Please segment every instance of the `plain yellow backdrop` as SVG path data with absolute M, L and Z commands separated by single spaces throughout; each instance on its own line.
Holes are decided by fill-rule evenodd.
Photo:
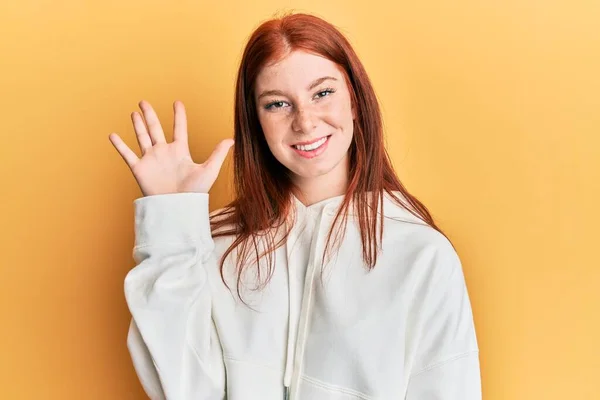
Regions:
M 0 399 L 144 399 L 125 346 L 129 315 L 123 296 L 123 277 L 133 265 L 133 200 L 141 195 L 130 172 L 107 138 L 116 131 L 135 149 L 136 143 L 129 116 L 142 98 L 155 106 L 170 139 L 173 101 L 180 98 L 188 108 L 191 152 L 200 163 L 221 139 L 232 135 L 232 106 L 234 78 L 245 40 L 259 23 L 277 12 L 297 10 L 314 13 L 331 21 L 346 34 L 366 66 L 382 104 L 388 148 L 400 177 L 410 190 L 425 203 L 456 246 L 462 260 L 473 307 L 480 347 L 484 400 L 600 400 L 600 234 L 600 76 L 600 5 L 597 1 L 447 0 L 367 2 L 351 0 L 278 2 L 266 1 L 61 1 L 4 0 L 0 5 L 1 225 L 0 326 Z M 222 206 L 230 197 L 231 159 L 213 190 L 211 209 Z

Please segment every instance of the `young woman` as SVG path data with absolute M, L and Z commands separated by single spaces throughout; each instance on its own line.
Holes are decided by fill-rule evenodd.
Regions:
M 174 141 L 167 143 L 157 116 L 147 101 L 139 102 L 143 115 L 131 114 L 142 155 L 140 159 L 115 133 L 109 138 L 134 174 L 144 196 L 135 200 L 135 266 L 125 278 L 125 294 L 132 318 L 127 342 L 137 374 L 151 399 L 308 400 L 341 399 L 473 400 L 481 398 L 478 348 L 470 303 L 459 258 L 447 238 L 438 230 L 426 208 L 400 184 L 384 148 L 380 109 L 365 70 L 347 40 L 330 24 L 311 15 L 295 14 L 265 22 L 250 37 L 239 68 L 235 102 L 234 170 L 236 191 L 233 203 L 210 216 L 208 211 L 209 191 L 233 142 L 224 139 L 205 163 L 196 165 L 189 155 L 185 108 L 180 101 L 174 103 Z

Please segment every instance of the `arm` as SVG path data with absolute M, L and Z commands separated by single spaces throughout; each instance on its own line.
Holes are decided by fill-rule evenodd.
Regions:
M 482 400 L 478 346 L 470 302 L 460 261 L 454 251 L 450 249 L 436 259 L 440 267 L 434 284 L 425 284 L 422 288 L 426 300 L 422 309 L 420 318 L 417 354 L 408 385 L 406 400 Z
M 135 241 L 133 255 L 136 265 L 125 278 L 125 297 L 132 316 L 127 343 L 137 375 L 150 399 L 224 399 L 225 374 L 220 344 L 211 314 L 211 293 L 205 268 L 214 268 L 213 243 L 210 233 L 208 206 L 208 194 L 194 193 L 180 193 L 141 197 L 135 200 Z

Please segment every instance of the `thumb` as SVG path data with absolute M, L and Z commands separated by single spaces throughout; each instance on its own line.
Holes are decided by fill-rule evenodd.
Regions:
M 215 149 L 206 161 L 205 166 L 212 169 L 216 169 L 217 173 L 219 171 L 230 149 L 234 143 L 233 139 L 225 139 L 218 144 Z

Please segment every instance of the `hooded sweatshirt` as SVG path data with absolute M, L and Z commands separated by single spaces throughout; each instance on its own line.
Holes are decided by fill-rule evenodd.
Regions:
M 481 400 L 481 386 L 478 347 L 469 297 L 460 260 L 450 242 L 440 233 L 398 205 L 386 193 L 383 205 L 385 218 L 381 250 L 375 267 L 370 271 L 365 267 L 358 218 L 350 207 L 344 236 L 337 251 L 323 263 L 323 254 L 331 226 L 344 196 L 337 196 L 306 207 L 294 197 L 294 221 L 286 241 L 272 253 L 273 269 L 269 272 L 269 257 L 260 258 L 260 268 L 250 265 L 243 272 L 238 293 L 235 251 L 226 259 L 221 276 L 219 260 L 235 238 L 231 237 L 213 238 L 210 231 L 209 195 L 200 193 L 178 193 L 142 197 L 134 200 L 135 236 L 133 255 L 136 265 L 125 277 L 125 298 L 132 316 L 127 341 L 134 368 L 145 391 L 151 399 L 188 400 L 210 399 L 249 400 L 392 400 Z M 265 288 L 258 288 L 270 272 L 272 276 Z M 258 251 L 267 249 L 266 243 L 258 241 Z

